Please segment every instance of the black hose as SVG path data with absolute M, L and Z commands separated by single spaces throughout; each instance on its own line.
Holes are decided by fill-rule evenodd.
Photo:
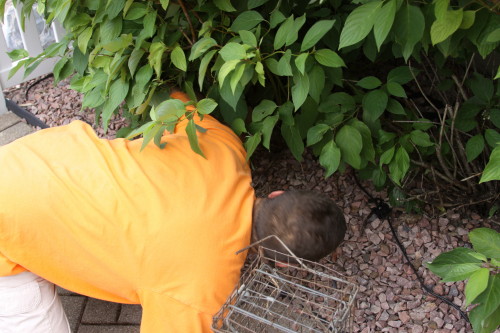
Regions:
M 8 99 L 5 99 L 7 109 L 11 111 L 18 116 L 26 120 L 30 125 L 42 128 L 42 129 L 46 128 L 50 127 L 49 126 L 39 119 L 33 114 L 17 105 L 16 103 Z
M 358 186 L 369 198 L 369 202 L 374 203 L 376 207 L 373 207 L 369 216 L 365 220 L 363 224 L 363 230 L 369 218 L 375 215 L 381 220 L 387 220 L 392 234 L 405 259 L 407 263 L 411 268 L 416 276 L 423 290 L 429 294 L 443 301 L 457 310 L 460 314 L 463 319 L 470 323 L 469 319 L 466 313 L 456 304 L 444 297 L 435 293 L 430 287 L 425 285 L 423 278 L 419 275 L 418 271 L 412 263 L 409 258 L 403 245 L 400 241 L 395 229 L 392 223 L 391 215 L 392 209 L 386 202 L 379 198 L 374 198 L 359 182 L 355 174 L 354 178 Z

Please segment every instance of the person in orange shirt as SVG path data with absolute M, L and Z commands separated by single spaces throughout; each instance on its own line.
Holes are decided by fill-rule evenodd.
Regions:
M 268 198 L 256 198 L 251 183 L 251 175 L 242 143 L 232 131 L 209 115 L 196 118 L 196 123 L 208 131 L 199 134 L 199 143 L 206 159 L 192 152 L 185 130 L 186 122 L 179 123 L 173 133 L 165 133 L 162 140 L 168 143 L 163 150 L 151 143 L 141 151 L 142 139 L 99 139 L 88 124 L 78 121 L 67 125 L 39 131 L 0 148 L 0 332 L 69 332 L 69 326 L 53 284 L 78 293 L 112 302 L 142 304 L 141 332 L 151 333 L 174 332 L 209 332 L 213 316 L 221 307 L 236 285 L 246 254 L 234 254 L 240 249 L 271 234 L 277 235 L 298 257 L 316 260 L 333 251 L 343 239 L 346 228 L 342 212 L 329 198 L 316 193 L 296 191 L 271 193 Z M 170 96 L 188 102 L 187 95 L 175 92 Z M 281 251 L 279 244 L 269 243 Z

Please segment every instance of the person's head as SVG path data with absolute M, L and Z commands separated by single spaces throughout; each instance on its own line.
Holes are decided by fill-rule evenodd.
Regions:
M 308 191 L 280 191 L 271 193 L 267 198 L 257 199 L 254 206 L 252 236 L 252 242 L 260 240 L 270 235 L 275 235 L 298 257 L 310 260 L 318 260 L 334 251 L 344 238 L 346 230 L 346 223 L 342 211 L 333 201 L 324 194 Z M 278 241 L 272 239 L 264 242 L 264 247 L 284 253 L 289 254 Z

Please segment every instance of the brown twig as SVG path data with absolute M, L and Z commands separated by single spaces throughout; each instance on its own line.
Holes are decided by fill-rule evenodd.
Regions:
M 429 104 L 438 114 L 438 115 L 441 119 L 440 113 L 440 109 L 435 106 L 432 102 L 427 96 L 425 92 L 423 90 L 420 84 L 415 75 L 411 66 L 411 61 L 409 61 L 409 64 L 410 72 L 419 90 L 424 98 Z
M 196 40 L 196 33 L 195 31 L 189 15 L 189 13 L 183 1 L 184 0 L 178 0 L 178 2 L 182 9 L 188 23 L 191 31 L 192 38 L 190 41 L 188 38 L 188 40 L 192 46 Z
M 454 178 L 440 172 L 434 169 L 433 166 L 427 163 L 418 161 L 412 159 L 411 162 L 416 165 L 419 166 L 423 167 L 429 170 L 433 170 L 438 177 L 450 184 L 466 192 L 467 188 L 467 187 L 463 185 L 458 183 Z
M 491 196 L 486 197 L 486 198 L 471 202 L 462 204 L 446 204 L 443 207 L 455 209 L 459 209 L 467 206 L 476 205 L 485 202 L 493 201 L 498 200 L 498 199 L 500 196 L 500 194 L 496 194 Z

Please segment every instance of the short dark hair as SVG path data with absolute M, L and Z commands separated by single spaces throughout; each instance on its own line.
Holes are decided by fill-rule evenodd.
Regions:
M 319 260 L 335 250 L 344 238 L 346 230 L 346 222 L 342 212 L 335 202 L 323 194 L 310 191 L 287 191 L 277 197 L 262 199 L 254 211 L 252 237 L 254 241 L 262 239 L 270 235 L 274 235 L 281 239 L 290 250 L 298 257 L 310 260 Z M 265 241 L 262 246 L 288 254 L 288 253 L 278 241 L 271 239 Z

